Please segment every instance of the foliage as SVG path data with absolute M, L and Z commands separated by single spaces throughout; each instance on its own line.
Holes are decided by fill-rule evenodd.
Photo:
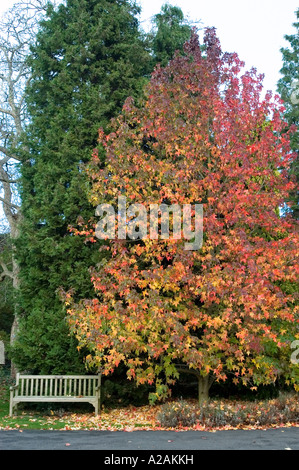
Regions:
M 296 21 L 293 25 L 296 33 L 287 35 L 284 37 L 289 43 L 289 47 L 283 48 L 281 50 L 283 61 L 283 66 L 281 70 L 282 77 L 278 83 L 278 89 L 284 101 L 286 109 L 284 115 L 288 125 L 287 129 L 292 125 L 296 125 L 298 128 L 299 122 L 299 65 L 298 61 L 299 55 L 299 8 L 296 12 Z M 297 186 L 292 193 L 290 201 L 292 202 L 292 211 L 295 218 L 299 219 L 298 196 L 298 177 L 299 173 L 298 164 L 298 155 L 291 167 L 291 174 L 295 179 Z M 299 135 L 298 131 L 291 136 L 291 143 L 293 150 L 299 153 Z
M 203 56 L 196 34 L 185 44 L 185 56 L 177 56 L 164 68 L 157 68 L 146 91 L 146 100 L 139 108 L 131 100 L 127 101 L 109 136 L 99 132 L 99 149 L 86 167 L 90 182 L 89 200 L 95 206 L 107 202 L 117 207 L 117 196 L 126 196 L 127 204 L 140 203 L 149 214 L 149 204 L 204 204 L 204 243 L 200 250 L 186 250 L 183 238 L 166 240 L 147 237 L 138 240 L 116 239 L 101 247 L 104 259 L 90 271 L 96 296 L 76 302 L 73 290 L 64 294 L 71 330 L 77 337 L 80 347 L 86 347 L 90 352 L 86 359 L 88 365 L 102 368 L 104 374 L 111 374 L 121 363 L 126 366 L 128 379 L 135 379 L 138 384 L 156 384 L 156 393 L 152 398 L 165 397 L 178 375 L 177 364 L 182 363 L 199 372 L 205 381 L 210 374 L 218 381 L 226 381 L 229 374 L 234 382 L 253 387 L 274 382 L 281 375 L 298 390 L 298 366 L 290 362 L 290 344 L 298 335 L 298 314 L 295 306 L 296 294 L 284 292 L 279 286 L 280 282 L 296 283 L 298 279 L 298 236 L 292 220 L 286 216 L 281 217 L 279 211 L 294 186 L 288 179 L 288 169 L 293 157 L 289 143 L 289 133 L 280 136 L 285 124 L 281 118 L 282 104 L 268 93 L 262 98 L 262 80 L 255 70 L 239 75 L 243 65 L 236 54 L 223 54 L 213 28 L 205 31 Z M 96 245 L 95 225 L 81 223 L 73 231 Z M 131 216 L 130 225 L 137 232 L 143 228 L 134 208 L 136 217 Z
M 9 342 L 9 335 L 13 321 L 14 309 L 14 297 L 12 287 L 12 281 L 10 277 L 4 277 L 2 280 L 0 277 L 0 340 L 5 341 L 5 348 Z M 0 234 L 0 253 L 1 259 L 8 266 L 11 261 L 12 251 L 11 244 L 8 235 L 4 234 Z

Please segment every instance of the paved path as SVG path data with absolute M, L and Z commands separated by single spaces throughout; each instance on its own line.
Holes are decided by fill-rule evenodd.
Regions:
M 21 432 L 16 430 L 0 431 L 0 450 L 97 450 L 108 451 L 104 454 L 109 456 L 113 450 L 126 451 L 126 455 L 130 455 L 130 451 L 136 451 L 145 450 L 154 452 L 158 451 L 227 450 L 299 450 L 299 427 L 263 430 L 237 430 L 212 432 L 190 431 L 183 432 L 167 431 L 136 431 L 132 432 L 86 431 L 43 431 L 25 430 Z M 148 452 L 143 454 L 148 455 Z

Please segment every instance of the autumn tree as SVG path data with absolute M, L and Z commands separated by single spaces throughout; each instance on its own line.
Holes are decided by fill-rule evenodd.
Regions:
M 262 99 L 262 78 L 254 69 L 241 75 L 243 64 L 236 54 L 223 54 L 214 29 L 207 29 L 204 40 L 205 52 L 203 56 L 196 33 L 185 46 L 185 56 L 177 56 L 164 68 L 157 68 L 147 89 L 145 103 L 139 108 L 129 98 L 114 125 L 113 132 L 107 137 L 100 131 L 99 148 L 86 168 L 91 184 L 89 200 L 95 207 L 107 203 L 114 208 L 116 216 L 116 236 L 106 242 L 106 259 L 90 271 L 95 293 L 94 298 L 75 302 L 72 291 L 65 294 L 70 326 L 81 346 L 90 349 L 86 364 L 100 368 L 108 375 L 121 363 L 126 365 L 128 378 L 141 383 L 156 383 L 156 392 L 151 398 L 164 396 L 183 368 L 196 373 L 199 379 L 200 399 L 206 398 L 212 381 L 226 381 L 230 375 L 234 382 L 255 388 L 260 384 L 274 383 L 280 376 L 298 390 L 298 366 L 290 361 L 292 341 L 298 337 L 298 314 L 294 291 L 286 293 L 279 285 L 286 280 L 294 286 L 298 280 L 298 235 L 293 221 L 279 212 L 294 185 L 288 178 L 288 169 L 293 159 L 288 134 L 280 134 L 285 125 L 281 119 L 282 105 L 278 98 L 272 99 L 270 92 Z M 200 249 L 186 250 L 184 237 L 167 239 L 151 237 L 149 227 L 145 234 L 136 206 L 129 206 L 140 203 L 148 215 L 151 204 L 186 205 L 203 204 L 203 244 Z M 117 200 L 121 197 L 127 200 L 127 230 L 142 231 L 141 239 L 120 239 L 117 235 L 121 218 Z M 81 226 L 74 229 L 76 233 L 94 242 L 97 232 L 81 222 Z

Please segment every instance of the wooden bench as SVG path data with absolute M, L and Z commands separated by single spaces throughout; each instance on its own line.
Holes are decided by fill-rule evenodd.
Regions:
M 16 410 L 18 403 L 31 402 L 87 402 L 93 405 L 95 409 L 95 416 L 99 413 L 101 393 L 101 374 L 95 375 L 27 375 L 18 373 L 16 376 L 16 385 L 10 387 L 10 408 L 9 413 L 11 417 Z

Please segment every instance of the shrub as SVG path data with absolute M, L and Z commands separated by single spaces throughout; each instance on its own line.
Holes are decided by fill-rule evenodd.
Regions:
M 161 406 L 161 410 L 157 417 L 162 427 L 168 427 L 189 426 L 193 426 L 198 422 L 199 418 L 200 411 L 196 409 L 196 407 L 183 400 L 175 402 L 167 403 Z
M 210 428 L 228 426 L 236 427 L 245 426 L 267 426 L 283 424 L 288 422 L 299 423 L 299 407 L 298 396 L 293 394 L 284 394 L 275 399 L 263 401 L 250 402 L 220 401 L 216 400 L 207 402 L 199 408 L 196 403 L 189 402 L 182 400 L 175 402 L 167 403 L 161 406 L 160 412 L 158 413 L 157 418 L 161 426 L 170 428 L 181 427 L 193 427 L 196 425 L 200 425 Z

